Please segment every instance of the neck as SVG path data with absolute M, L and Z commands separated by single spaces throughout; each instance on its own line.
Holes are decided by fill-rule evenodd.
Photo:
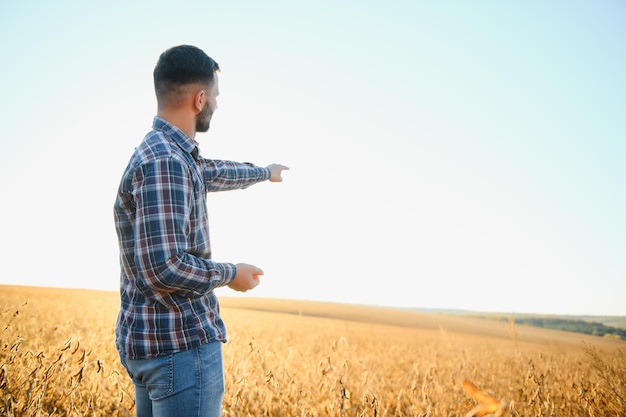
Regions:
M 157 115 L 183 131 L 189 138 L 194 139 L 196 132 L 196 122 L 195 117 L 190 117 L 190 115 L 185 112 L 175 111 L 177 110 L 158 109 Z

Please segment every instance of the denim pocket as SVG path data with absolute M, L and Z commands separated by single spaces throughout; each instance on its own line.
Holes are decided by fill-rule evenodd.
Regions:
M 158 400 L 166 397 L 174 392 L 173 363 L 173 355 L 168 355 L 151 359 L 134 360 L 126 359 L 126 365 L 135 385 L 141 386 L 145 387 L 151 400 Z
M 174 391 L 173 362 L 173 355 L 168 355 L 154 360 L 161 363 L 156 367 L 154 368 L 150 376 L 149 380 L 146 381 L 146 387 L 151 400 L 158 400 L 172 394 Z

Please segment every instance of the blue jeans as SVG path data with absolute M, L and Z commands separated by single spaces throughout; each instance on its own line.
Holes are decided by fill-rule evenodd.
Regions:
M 121 361 L 135 384 L 136 417 L 220 417 L 224 391 L 224 380 L 221 342 L 212 342 L 194 349 L 151 359 L 132 360 L 122 357 Z

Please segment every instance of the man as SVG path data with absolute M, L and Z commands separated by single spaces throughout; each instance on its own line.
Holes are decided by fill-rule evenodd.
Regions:
M 121 279 L 120 288 L 121 306 L 116 325 L 116 345 L 123 363 L 135 385 L 136 411 L 138 417 L 219 416 L 224 393 L 224 383 L 221 344 L 226 340 L 224 323 L 220 317 L 218 301 L 213 290 L 224 285 L 243 293 L 257 286 L 263 270 L 250 264 L 219 263 L 211 260 L 206 202 L 206 192 L 245 188 L 261 181 L 281 182 L 285 166 L 276 164 L 261 168 L 248 163 L 205 159 L 200 156 L 195 136 L 196 132 L 206 132 L 217 106 L 219 65 L 201 50 L 193 46 L 183 45 L 168 49 L 160 57 L 153 73 L 158 109 L 152 128 L 134 152 L 122 177 L 114 207 L 115 221 L 120 249 Z

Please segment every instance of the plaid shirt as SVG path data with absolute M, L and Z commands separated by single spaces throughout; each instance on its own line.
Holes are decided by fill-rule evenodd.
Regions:
M 120 248 L 121 280 L 120 284 L 121 306 L 116 325 L 116 344 L 120 354 L 132 359 L 150 358 L 185 350 L 213 341 L 226 341 L 225 326 L 219 314 L 219 303 L 212 289 L 229 284 L 236 274 L 235 264 L 211 261 L 206 192 L 245 188 L 253 184 L 270 179 L 270 170 L 245 163 L 203 159 L 198 154 L 197 142 L 185 135 L 181 130 L 159 117 L 155 117 L 153 127 L 135 151 L 122 177 L 114 207 L 115 222 Z

